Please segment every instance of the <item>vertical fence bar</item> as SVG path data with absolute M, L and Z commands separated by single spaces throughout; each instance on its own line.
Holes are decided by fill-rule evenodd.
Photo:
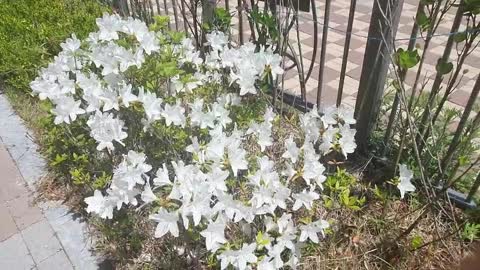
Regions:
M 386 1 L 374 0 L 372 15 L 370 22 L 368 37 L 359 85 L 359 89 L 355 107 L 355 115 L 357 119 L 357 130 L 356 139 L 361 151 L 367 150 L 367 143 L 372 129 L 377 120 L 383 94 L 390 61 L 390 56 L 393 47 L 393 43 L 397 29 L 403 5 L 403 0 L 390 0 Z
M 351 0 L 349 15 L 348 23 L 346 32 L 346 38 L 344 48 L 340 78 L 336 104 L 337 107 L 340 106 L 342 100 L 344 84 L 349 52 L 351 39 L 354 19 L 356 6 L 356 1 L 358 0 Z
M 152 7 L 151 0 L 147 1 L 144 1 L 143 3 L 145 15 L 145 20 L 147 25 L 151 24 L 151 20 L 153 16 L 153 9 L 150 7 Z
M 304 102 L 308 101 L 307 100 L 306 91 L 306 84 L 304 68 L 303 59 L 302 49 L 300 36 L 299 23 L 298 14 L 298 10 L 296 10 L 295 13 L 295 25 L 296 35 L 298 47 L 298 61 L 294 53 L 293 58 L 294 56 L 296 64 L 300 83 L 301 97 Z
M 117 1 L 113 1 L 112 4 L 113 8 L 119 12 L 121 16 L 125 17 L 129 15 L 128 9 L 128 5 L 127 0 L 115 0 Z
M 193 10 L 192 15 L 193 34 L 195 39 L 196 48 L 197 50 L 201 48 L 202 46 L 201 41 L 201 37 L 199 37 L 198 25 L 198 9 L 197 11 L 198 6 L 196 0 L 191 0 L 190 3 L 191 10 Z
M 318 78 L 317 93 L 316 101 L 317 107 L 320 111 L 321 104 L 321 100 L 323 84 L 324 71 L 325 67 L 327 40 L 328 34 L 329 20 L 330 14 L 331 0 L 326 0 L 325 4 L 325 8 L 322 39 L 321 49 Z M 313 62 L 316 59 L 312 59 Z
M 309 67 L 306 77 L 306 81 L 308 81 L 310 77 L 314 67 L 317 52 L 318 48 L 317 49 L 318 41 L 318 20 L 316 6 L 316 0 L 311 0 L 310 3 L 312 10 L 313 25 L 313 29 L 314 35 L 313 33 L 314 39 L 312 56 L 312 60 Z
M 256 40 L 255 29 L 254 23 L 253 22 L 251 18 L 247 18 L 248 23 L 251 31 L 249 32 L 251 32 L 250 36 L 250 40 Z M 250 0 L 251 7 L 254 7 L 255 5 L 255 0 Z
M 176 3 L 176 0 L 172 0 L 172 7 L 174 15 L 175 25 L 175 30 L 178 31 L 178 15 Z
M 183 21 L 184 26 L 184 30 L 188 37 L 189 35 L 188 24 L 186 16 L 185 1 L 187 0 L 180 0 L 181 4 L 181 10 Z
M 128 0 L 125 0 L 123 1 L 126 13 L 126 16 L 130 16 L 130 12 Z
M 243 7 L 242 0 L 238 0 L 237 3 L 238 7 L 237 8 L 238 12 L 239 30 L 239 40 L 241 45 L 243 45 L 244 41 L 243 36 Z
M 154 14 L 154 10 L 152 2 L 152 0 L 151 0 L 149 1 L 148 2 L 148 7 L 150 11 L 150 23 L 153 23 L 154 21 L 153 17 L 155 16 Z
M 131 15 L 133 18 L 137 18 L 136 13 L 136 8 L 134 0 L 131 0 L 129 1 L 130 5 Z
M 229 0 L 225 0 L 225 8 L 228 13 L 229 11 Z
M 168 9 L 167 0 L 163 0 L 164 7 L 165 13 L 165 15 L 169 18 L 168 23 L 168 27 L 170 31 L 171 29 L 170 17 Z
M 159 15 L 161 15 L 161 11 L 160 4 L 159 0 L 155 0 L 156 2 L 156 7 L 158 16 Z

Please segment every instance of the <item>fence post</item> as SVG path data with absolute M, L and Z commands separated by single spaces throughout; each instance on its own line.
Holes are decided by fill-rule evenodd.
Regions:
M 404 0 L 374 0 L 374 2 L 365 52 L 355 109 L 355 115 L 357 119 L 357 133 L 356 137 L 357 143 L 361 151 L 366 150 L 367 142 L 378 116 L 383 94 L 390 61 L 390 55 L 393 50 L 393 42 L 397 29 L 403 5 Z
M 205 24 L 209 24 L 213 21 L 215 8 L 216 8 L 216 1 L 214 0 L 202 0 L 202 25 Z
M 128 5 L 127 0 L 114 0 L 113 2 L 112 0 L 112 5 L 115 11 L 117 11 L 121 16 L 125 17 L 129 16 Z

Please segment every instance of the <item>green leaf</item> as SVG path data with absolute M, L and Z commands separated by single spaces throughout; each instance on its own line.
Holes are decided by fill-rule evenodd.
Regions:
M 263 247 L 266 246 L 270 244 L 270 241 L 267 237 L 266 238 L 260 230 L 257 234 L 256 238 L 256 242 L 259 247 Z
M 416 17 L 416 22 L 420 27 L 422 30 L 426 30 L 429 27 L 430 23 L 430 18 L 426 15 L 424 11 L 423 10 L 419 12 Z
M 443 76 L 444 75 L 450 73 L 453 69 L 453 64 L 450 62 L 446 62 L 441 59 L 443 58 L 439 58 L 437 62 L 436 69 L 436 70 L 439 74 Z
M 464 14 L 471 14 L 476 15 L 480 14 L 480 0 L 464 0 Z
M 420 57 L 418 53 L 418 50 L 405 50 L 401 48 L 397 51 L 396 57 L 395 57 L 399 66 L 404 69 L 409 69 L 415 66 L 420 61 Z
M 324 204 L 325 208 L 330 209 L 333 207 L 333 202 L 330 198 L 326 197 L 324 197 Z
M 473 241 L 479 238 L 480 236 L 480 224 L 471 223 L 467 222 L 469 223 L 465 224 L 464 230 L 462 232 L 462 237 L 464 240 Z
M 456 43 L 459 43 L 465 41 L 467 37 L 467 33 L 465 32 L 459 32 L 461 33 L 456 33 L 453 38 Z
M 412 239 L 411 243 L 411 247 L 414 249 L 416 249 L 420 247 L 423 243 L 423 238 L 419 235 L 415 235 Z

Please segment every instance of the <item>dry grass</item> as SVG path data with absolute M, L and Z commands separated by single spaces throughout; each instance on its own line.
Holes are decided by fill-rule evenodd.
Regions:
M 432 211 L 426 215 L 410 235 L 400 240 L 395 239 L 417 218 L 418 212 L 411 214 L 415 206 L 404 201 L 392 201 L 387 204 L 377 201 L 370 201 L 362 211 L 353 213 L 346 210 L 329 212 L 329 217 L 336 221 L 331 235 L 317 248 L 309 255 L 304 258 L 303 269 L 452 269 L 462 260 L 469 250 L 457 236 L 455 224 L 450 220 L 446 220 L 443 214 Z M 416 249 L 413 243 L 414 238 L 421 239 L 419 246 L 432 242 L 424 247 Z M 447 237 L 441 240 L 436 239 Z

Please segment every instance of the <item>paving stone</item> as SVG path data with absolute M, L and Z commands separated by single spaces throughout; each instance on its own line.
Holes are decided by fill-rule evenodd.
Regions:
M 37 152 L 36 147 L 30 149 L 28 153 L 19 159 L 17 161 L 18 167 L 21 172 L 24 179 L 27 183 L 31 189 L 35 189 L 35 185 L 44 175 L 45 162 Z
M 46 217 L 49 221 L 58 238 L 61 242 L 67 255 L 76 269 L 89 270 L 98 269 L 97 260 L 92 254 L 91 250 L 93 246 L 88 238 L 88 232 L 86 224 L 74 219 L 73 214 L 69 212 L 68 208 L 62 205 L 57 205 L 53 202 L 43 206 Z
M 455 91 L 450 95 L 449 100 L 454 103 L 463 107 L 467 104 L 471 94 L 472 93 L 461 90 L 456 90 L 458 91 Z
M 18 230 L 15 223 L 8 210 L 5 204 L 4 203 L 0 203 L 0 242 L 5 240 L 12 236 L 13 235 L 18 232 Z
M 0 243 L 0 269 L 11 270 L 29 270 L 35 267 L 35 264 L 22 238 L 21 234 L 18 233 L 6 240 Z
M 62 247 L 59 242 L 55 235 L 55 234 L 47 220 L 43 220 L 30 226 L 22 231 L 22 235 L 27 246 L 33 258 L 36 262 L 40 262 L 62 250 Z
M 15 164 L 12 160 L 10 155 L 4 146 L 0 144 L 0 184 L 2 188 L 0 190 L 0 203 L 8 201 L 19 197 L 27 192 L 24 182 Z
M 353 69 L 347 72 L 347 76 L 348 76 L 356 80 L 359 80 L 361 76 L 362 66 L 360 66 L 358 67 Z
M 59 251 L 50 257 L 39 263 L 38 264 L 38 270 L 67 270 L 74 269 L 71 263 L 67 257 L 64 251 Z
M 35 223 L 43 219 L 43 216 L 41 211 L 38 207 L 33 205 L 32 200 L 32 194 L 27 193 L 17 198 L 7 202 L 7 206 L 9 211 L 15 222 L 20 230 L 22 230 Z

